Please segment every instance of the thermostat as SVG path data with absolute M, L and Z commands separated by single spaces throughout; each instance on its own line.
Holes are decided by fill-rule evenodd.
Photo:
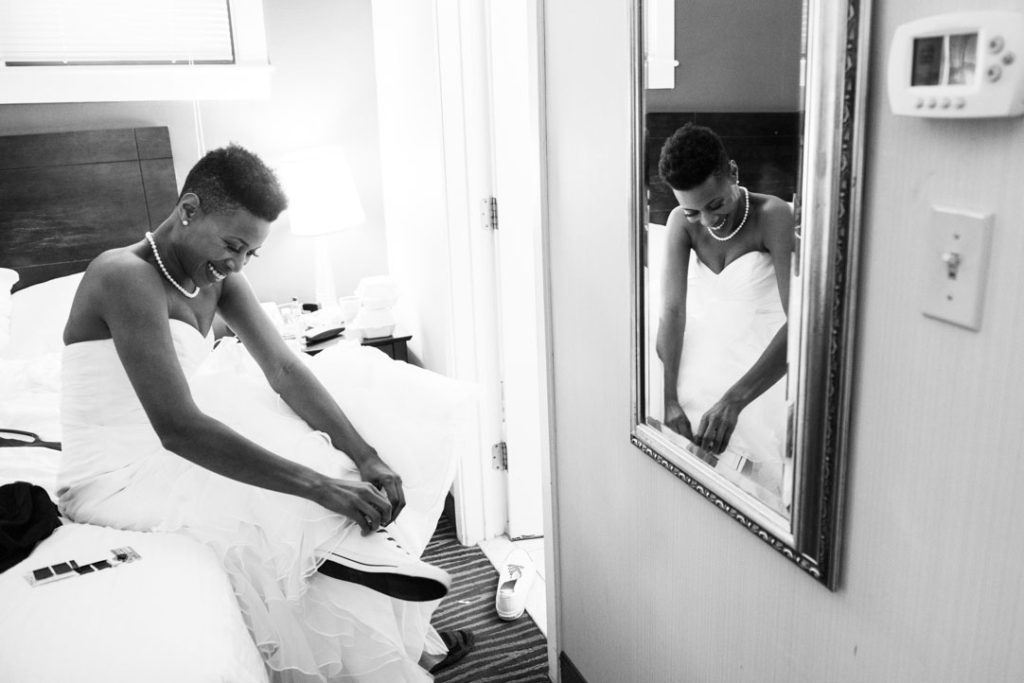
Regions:
M 939 15 L 908 22 L 898 27 L 892 40 L 887 73 L 889 102 L 893 113 L 900 115 L 939 118 L 971 118 L 1016 116 L 1024 113 L 1024 15 L 1016 12 L 988 11 L 969 11 Z

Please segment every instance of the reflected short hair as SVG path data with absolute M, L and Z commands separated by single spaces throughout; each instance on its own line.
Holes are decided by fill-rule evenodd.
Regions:
M 710 128 L 691 123 L 687 123 L 673 134 L 664 144 L 660 153 L 658 168 L 661 178 L 674 189 L 684 191 L 700 185 L 712 174 L 720 175 L 728 171 L 730 158 L 720 137 Z
M 288 200 L 274 172 L 255 154 L 232 142 L 227 146 L 210 151 L 199 160 L 188 173 L 178 200 L 188 193 L 194 193 L 200 200 L 200 205 L 206 213 L 226 213 L 242 208 L 260 218 L 272 223 L 287 208 Z

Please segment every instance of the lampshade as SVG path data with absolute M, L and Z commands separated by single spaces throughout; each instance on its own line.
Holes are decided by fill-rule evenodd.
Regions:
M 354 177 L 343 150 L 339 145 L 333 145 L 298 151 L 286 156 L 279 167 L 279 175 L 289 200 L 289 216 L 292 234 L 315 237 L 318 243 L 313 245 L 315 265 L 315 298 L 320 307 L 334 314 L 338 312 L 333 270 L 326 236 L 358 225 L 365 221 L 365 215 L 358 194 Z
M 289 201 L 288 211 L 292 233 L 296 235 L 313 236 L 330 234 L 354 227 L 364 222 L 366 218 L 358 194 L 354 176 L 341 146 L 333 145 L 298 151 L 284 158 L 279 168 L 280 177 Z

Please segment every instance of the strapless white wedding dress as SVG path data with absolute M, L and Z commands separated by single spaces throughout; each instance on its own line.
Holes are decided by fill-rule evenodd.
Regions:
M 689 266 L 687 301 L 687 315 L 677 387 L 679 402 L 695 431 L 702 417 L 752 366 L 787 319 L 782 305 L 771 254 L 755 251 L 741 255 L 716 274 L 693 254 Z M 783 462 L 786 430 L 785 380 L 780 380 L 742 410 L 726 452 L 754 463 L 766 463 L 778 470 Z
M 321 557 L 361 532 L 354 522 L 303 499 L 242 484 L 213 473 L 163 449 L 124 371 L 111 339 L 75 343 L 64 348 L 62 368 L 63 461 L 59 484 L 61 512 L 75 521 L 129 529 L 186 534 L 213 549 L 228 575 L 248 626 L 274 681 L 355 681 L 373 683 L 433 680 L 417 663 L 426 645 L 428 653 L 437 654 L 445 649 L 429 621 L 438 601 L 415 603 L 393 599 L 359 585 L 333 579 L 316 572 Z M 213 340 L 182 321 L 169 322 L 175 348 L 199 408 L 276 453 L 338 478 L 360 479 L 350 458 L 331 446 L 326 436 L 309 428 L 271 389 L 251 359 L 214 363 Z M 408 506 L 389 530 L 407 548 L 423 552 L 455 471 L 451 453 L 422 453 L 423 462 L 395 462 L 381 453 L 404 479 Z M 239 344 L 222 344 L 225 354 L 244 354 Z

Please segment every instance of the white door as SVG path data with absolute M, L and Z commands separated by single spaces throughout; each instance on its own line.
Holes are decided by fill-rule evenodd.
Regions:
M 372 0 L 378 116 L 381 133 L 381 160 L 390 273 L 402 283 L 403 324 L 412 331 L 415 350 L 426 368 L 479 386 L 476 431 L 468 445 L 459 449 L 459 467 L 454 486 L 459 541 L 468 545 L 504 533 L 506 525 L 505 476 L 492 462 L 492 448 L 504 438 L 500 402 L 500 376 L 494 235 L 480 223 L 480 200 L 493 194 L 489 103 L 483 10 L 479 3 L 456 0 Z
M 488 5 L 488 40 L 490 69 L 493 172 L 497 209 L 497 274 L 499 305 L 499 329 L 507 468 L 508 536 L 513 539 L 543 535 L 544 524 L 541 469 L 548 456 L 546 359 L 542 356 L 546 347 L 545 296 L 542 239 L 542 211 L 541 114 L 537 24 L 532 3 L 517 0 L 491 0 Z
M 376 0 L 372 3 L 385 202 L 390 269 L 403 283 L 420 356 L 429 368 L 480 386 L 479 427 L 475 447 L 462 456 L 455 488 L 460 541 L 469 544 L 507 532 L 512 539 L 543 535 L 542 471 L 548 457 L 547 398 L 542 279 L 538 49 L 534 3 L 521 0 L 431 0 Z M 486 230 L 481 219 L 482 200 L 497 196 L 499 229 Z M 492 448 L 505 441 L 508 471 L 503 472 Z

